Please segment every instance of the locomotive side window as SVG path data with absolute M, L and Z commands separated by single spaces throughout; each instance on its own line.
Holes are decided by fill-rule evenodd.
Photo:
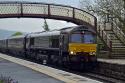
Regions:
M 52 39 L 52 47 L 55 48 L 59 48 L 59 37 L 57 36 L 53 36 Z
M 34 38 L 30 38 L 30 45 L 34 45 Z

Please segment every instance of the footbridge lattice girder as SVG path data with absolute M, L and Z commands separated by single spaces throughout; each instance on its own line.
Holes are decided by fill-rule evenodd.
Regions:
M 92 15 L 80 9 L 69 6 L 61 5 L 52 4 L 40 3 L 23 2 L 0 2 L 0 18 L 8 18 L 19 17 L 17 18 L 23 17 L 38 18 L 47 18 L 52 19 L 63 20 L 75 23 L 79 25 L 85 25 L 94 27 L 96 30 L 96 17 L 95 17 Z

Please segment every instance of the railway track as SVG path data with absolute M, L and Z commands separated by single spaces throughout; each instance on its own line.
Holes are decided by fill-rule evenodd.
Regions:
M 85 72 L 73 70 L 71 70 L 64 68 L 59 67 L 51 65 L 47 65 L 47 66 L 51 66 L 51 67 L 55 68 L 66 71 L 72 73 L 86 77 L 100 81 L 106 83 L 125 83 L 125 80 L 120 80 L 115 78 L 104 76 L 106 75 L 99 74 L 96 72 Z
M 90 78 L 95 79 L 96 79 L 105 83 L 125 83 L 125 81 L 119 80 L 114 78 L 108 77 L 107 76 L 94 73 L 93 73 L 87 72 L 89 73 L 81 73 L 80 75 L 84 74 L 82 75 Z

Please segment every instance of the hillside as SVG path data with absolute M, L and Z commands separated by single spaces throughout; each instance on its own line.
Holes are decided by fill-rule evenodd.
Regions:
M 11 31 L 0 29 L 0 39 L 6 38 L 11 36 L 13 34 L 17 32 L 18 31 Z M 25 32 L 21 32 L 24 33 L 25 35 Z

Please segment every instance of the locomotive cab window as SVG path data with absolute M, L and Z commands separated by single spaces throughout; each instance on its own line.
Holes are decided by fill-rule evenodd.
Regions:
M 91 32 L 85 32 L 85 34 L 83 36 L 84 39 L 83 40 L 84 43 L 95 43 L 96 36 Z
M 95 43 L 96 36 L 91 32 L 87 31 L 82 31 L 84 32 L 75 32 L 71 34 L 71 42 L 74 43 Z
M 74 43 L 81 43 L 82 42 L 81 38 L 82 40 L 82 35 L 79 33 L 73 33 L 71 36 L 71 42 Z

